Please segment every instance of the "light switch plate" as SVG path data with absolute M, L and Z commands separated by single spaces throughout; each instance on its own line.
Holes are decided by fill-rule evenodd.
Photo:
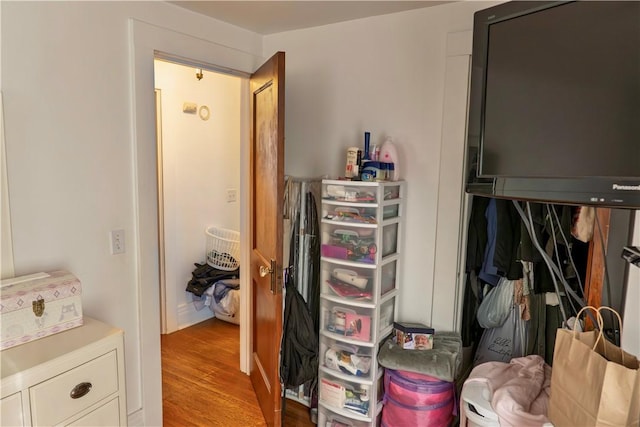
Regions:
M 197 105 L 196 103 L 188 102 L 184 102 L 183 105 L 183 111 L 184 113 L 195 114 L 197 113 Z
M 123 228 L 118 230 L 112 230 L 110 234 L 110 239 L 111 253 L 112 255 L 125 253 L 125 234 Z

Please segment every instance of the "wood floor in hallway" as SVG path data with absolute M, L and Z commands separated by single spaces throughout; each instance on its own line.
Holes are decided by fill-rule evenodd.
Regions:
M 239 370 L 239 326 L 214 318 L 173 333 L 161 336 L 161 342 L 163 398 L 163 423 L 165 427 L 207 426 L 234 427 L 266 426 L 251 384 L 250 378 Z M 287 399 L 284 426 L 314 426 L 310 419 L 308 407 Z

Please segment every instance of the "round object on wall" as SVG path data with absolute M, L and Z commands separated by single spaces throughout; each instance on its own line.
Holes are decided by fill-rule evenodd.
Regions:
M 202 105 L 204 106 L 200 106 L 198 113 L 200 118 L 205 121 L 207 121 L 210 117 L 210 111 L 208 107 L 209 106 Z

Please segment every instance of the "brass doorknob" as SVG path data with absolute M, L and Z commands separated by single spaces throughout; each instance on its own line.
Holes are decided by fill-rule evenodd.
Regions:
M 267 266 L 262 265 L 259 267 L 259 271 L 260 277 L 265 277 L 273 272 L 271 268 Z

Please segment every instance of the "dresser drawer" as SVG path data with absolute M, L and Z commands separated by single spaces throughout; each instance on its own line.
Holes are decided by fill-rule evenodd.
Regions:
M 124 424 L 119 421 L 119 415 L 120 411 L 118 398 L 117 397 L 77 420 L 74 421 L 67 425 L 68 427 L 99 426 L 120 426 Z
M 32 408 L 32 421 L 34 425 L 54 425 L 86 409 L 112 394 L 118 391 L 117 355 L 115 349 L 101 356 L 39 384 L 34 386 L 29 389 Z M 86 383 L 90 384 L 90 388 L 87 393 L 76 398 L 71 398 L 71 392 L 75 387 Z
M 21 393 L 17 392 L 0 400 L 0 426 L 23 426 L 23 413 L 22 408 Z

